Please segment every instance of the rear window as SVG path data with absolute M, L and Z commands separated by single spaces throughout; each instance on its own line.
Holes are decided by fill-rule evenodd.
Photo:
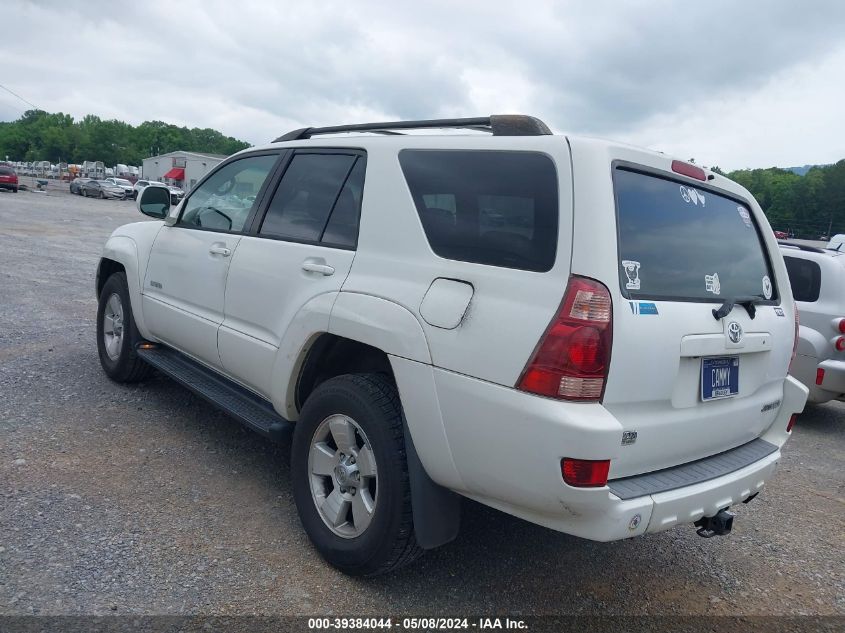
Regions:
M 820 294 L 821 276 L 821 272 L 819 264 L 813 261 L 789 256 L 784 256 L 784 260 L 788 273 L 793 296 L 796 301 L 809 302 L 814 302 L 818 300 Z
M 723 301 L 727 298 L 752 297 L 775 301 L 777 295 L 769 263 L 753 216 L 744 204 L 710 190 L 617 167 L 614 175 L 620 260 L 619 265 L 620 284 L 624 296 L 631 298 L 698 301 Z
M 11 168 L 6 166 L 0 166 L 0 175 L 14 175 L 15 173 L 14 169 Z
M 398 157 L 432 251 L 442 258 L 510 268 L 542 272 L 550 270 L 554 264 L 558 230 L 558 197 L 556 169 L 549 156 L 534 152 L 496 151 L 480 151 L 402 150 Z

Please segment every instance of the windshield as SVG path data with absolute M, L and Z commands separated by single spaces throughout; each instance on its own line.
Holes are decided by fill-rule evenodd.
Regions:
M 617 212 L 620 260 L 619 265 L 620 282 L 623 295 L 629 298 L 722 302 L 728 298 L 759 297 L 761 301 L 778 299 L 773 277 L 754 217 L 746 205 L 710 190 L 617 167 L 614 176 Z
M 116 184 L 121 185 L 127 186 L 131 186 L 131 183 L 127 180 L 119 178 L 115 179 Z

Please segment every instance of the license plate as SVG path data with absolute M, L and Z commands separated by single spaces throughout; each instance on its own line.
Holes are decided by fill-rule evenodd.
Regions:
M 738 394 L 739 362 L 739 357 L 734 356 L 726 357 L 711 357 L 702 359 L 701 374 L 701 396 L 703 401 L 730 397 Z

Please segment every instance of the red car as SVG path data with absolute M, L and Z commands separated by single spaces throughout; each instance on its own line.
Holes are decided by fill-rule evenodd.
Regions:
M 15 194 L 18 190 L 18 178 L 14 169 L 8 165 L 0 165 L 0 188 L 11 189 Z
M 777 239 L 788 239 L 789 236 L 788 233 L 781 231 L 773 231 L 776 238 Z

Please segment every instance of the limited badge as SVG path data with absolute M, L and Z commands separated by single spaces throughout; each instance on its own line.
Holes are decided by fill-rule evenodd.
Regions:
M 719 295 L 721 290 L 719 278 L 717 272 L 712 275 L 705 275 L 705 285 L 706 291 L 714 294 Z
M 630 290 L 640 290 L 640 281 L 639 276 L 640 262 L 629 260 L 624 260 L 621 262 L 627 278 L 626 288 Z
M 763 295 L 767 300 L 772 298 L 772 286 L 770 278 L 767 276 L 763 276 L 762 281 Z
M 774 310 L 775 314 L 779 317 L 783 317 L 786 315 L 785 314 L 783 309 L 779 307 L 775 307 Z

